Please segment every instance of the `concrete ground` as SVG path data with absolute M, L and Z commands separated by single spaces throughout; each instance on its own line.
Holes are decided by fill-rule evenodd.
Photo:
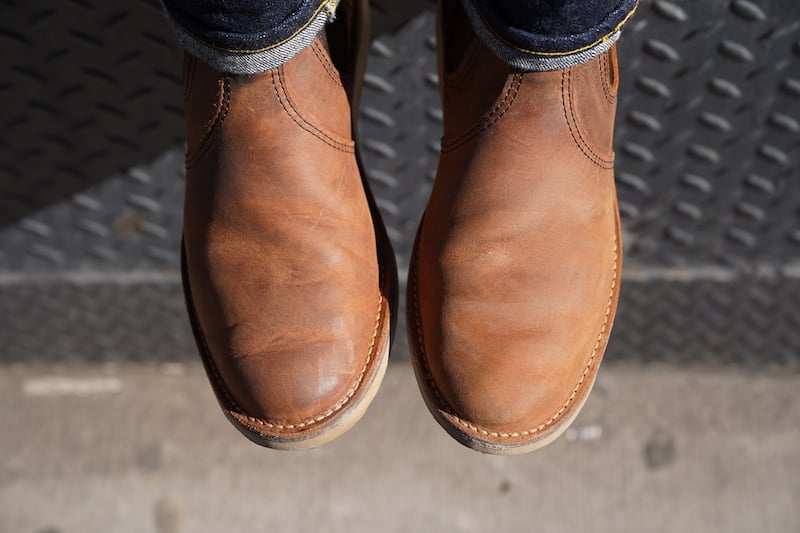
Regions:
M 240 436 L 219 411 L 199 364 L 86 367 L 8 366 L 0 368 L 0 532 L 26 533 L 113 532 L 492 532 L 800 532 L 800 375 L 748 375 L 735 370 L 711 371 L 606 366 L 589 401 L 573 427 L 555 444 L 526 456 L 510 458 L 484 456 L 455 444 L 431 419 L 418 393 L 408 361 L 392 361 L 383 387 L 364 419 L 349 434 L 318 450 L 289 453 L 261 449 Z

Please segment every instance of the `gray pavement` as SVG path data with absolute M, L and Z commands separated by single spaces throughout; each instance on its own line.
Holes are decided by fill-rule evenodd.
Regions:
M 199 365 L 42 366 L 22 365 L 0 367 L 0 458 L 0 532 L 62 533 L 77 532 L 452 532 L 799 532 L 800 523 L 800 376 L 667 368 L 608 366 L 602 370 L 594 392 L 574 426 L 556 443 L 530 455 L 512 458 L 483 456 L 456 444 L 431 420 L 417 391 L 408 361 L 394 361 L 374 405 L 351 432 L 321 449 L 292 453 L 264 450 L 245 440 L 225 421 L 215 402 Z

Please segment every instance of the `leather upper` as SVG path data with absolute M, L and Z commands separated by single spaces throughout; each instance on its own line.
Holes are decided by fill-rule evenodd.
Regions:
M 430 200 L 418 235 L 410 289 L 411 326 L 425 385 L 436 399 L 442 416 L 463 434 L 492 443 L 511 446 L 537 439 L 569 417 L 588 393 L 608 338 L 617 301 L 621 258 L 621 246 L 614 180 L 612 142 L 617 82 L 615 49 L 588 63 L 563 71 L 522 73 L 511 69 L 496 58 L 461 21 L 450 19 L 444 25 L 441 81 L 444 106 L 444 134 L 439 165 Z
M 287 435 L 331 422 L 356 395 L 373 368 L 387 334 L 388 301 L 381 295 L 375 233 L 355 154 L 349 100 L 323 40 L 319 39 L 283 66 L 256 76 L 229 77 L 188 56 L 185 69 L 188 142 L 184 234 L 187 271 L 196 320 L 205 343 L 221 402 L 240 422 L 260 432 Z

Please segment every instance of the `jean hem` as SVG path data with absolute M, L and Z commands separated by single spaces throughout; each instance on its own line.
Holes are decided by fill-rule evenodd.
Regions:
M 184 28 L 167 13 L 167 18 L 172 26 L 180 45 L 189 53 L 215 69 L 229 74 L 240 75 L 255 75 L 279 67 L 287 62 L 304 49 L 311 45 L 319 33 L 333 15 L 326 7 L 330 5 L 329 2 L 322 2 L 319 8 L 305 24 L 289 38 L 272 46 L 251 51 L 245 50 L 229 50 L 211 45 L 200 40 Z
M 461 0 L 465 11 L 477 35 L 495 54 L 502 61 L 515 68 L 526 71 L 549 71 L 570 68 L 588 62 L 609 50 L 620 37 L 622 25 L 631 17 L 636 5 L 613 30 L 594 42 L 574 50 L 559 52 L 524 50 L 510 43 L 501 37 L 489 24 L 477 5 L 475 0 Z

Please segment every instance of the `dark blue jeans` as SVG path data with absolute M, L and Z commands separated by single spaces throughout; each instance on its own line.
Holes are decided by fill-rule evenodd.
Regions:
M 328 19 L 333 17 L 337 0 L 162 0 L 182 43 L 188 51 L 211 63 L 215 67 L 234 73 L 254 73 L 278 66 L 310 43 Z M 608 49 L 618 37 L 621 27 L 634 10 L 637 0 L 461 0 L 477 34 L 507 63 L 528 70 L 547 70 L 567 67 L 586 61 Z

